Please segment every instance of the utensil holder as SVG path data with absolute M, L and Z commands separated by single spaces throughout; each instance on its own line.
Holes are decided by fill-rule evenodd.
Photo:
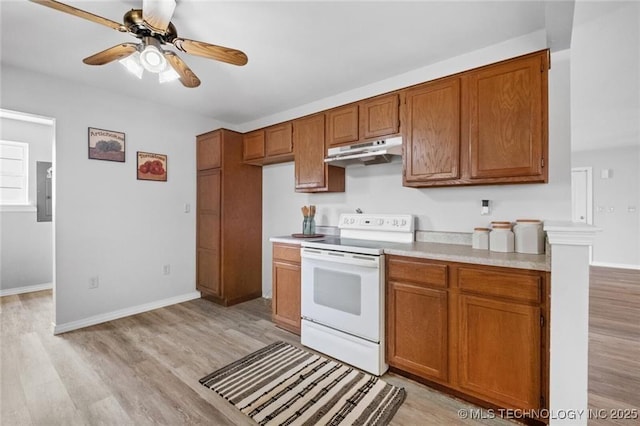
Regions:
M 313 217 L 305 217 L 303 221 L 303 234 L 306 235 L 315 235 L 315 221 Z

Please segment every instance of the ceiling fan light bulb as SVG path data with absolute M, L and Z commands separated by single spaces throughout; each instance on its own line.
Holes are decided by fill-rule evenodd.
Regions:
M 127 70 L 133 74 L 139 79 L 141 79 L 144 72 L 144 69 L 140 62 L 139 58 L 140 54 L 136 52 L 131 55 L 125 58 L 124 58 L 119 61 Z
M 159 83 L 165 83 L 177 80 L 180 76 L 179 75 L 172 67 L 168 66 L 166 70 L 160 73 L 159 74 Z
M 166 66 L 166 60 L 163 55 L 161 51 L 156 47 L 152 45 L 147 45 L 140 54 L 140 61 L 143 67 L 148 71 L 154 73 L 159 73 L 165 70 Z

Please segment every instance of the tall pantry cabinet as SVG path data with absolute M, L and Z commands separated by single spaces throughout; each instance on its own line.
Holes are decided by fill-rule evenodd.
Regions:
M 220 129 L 196 136 L 197 150 L 197 181 L 196 288 L 201 292 L 203 297 L 226 306 L 235 304 L 261 296 L 262 292 L 261 275 L 262 170 L 258 167 L 243 164 L 243 138 L 241 134 L 224 129 Z

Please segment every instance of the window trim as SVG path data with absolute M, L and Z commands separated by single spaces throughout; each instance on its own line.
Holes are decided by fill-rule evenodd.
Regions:
M 25 184 L 24 189 L 24 198 L 19 202 L 10 202 L 0 199 L 0 205 L 1 211 L 31 211 L 28 207 L 36 208 L 30 201 L 29 196 L 29 171 L 30 167 L 29 160 L 29 156 L 30 146 L 28 142 L 13 141 L 0 139 L 0 144 L 18 146 L 22 148 L 24 153 L 22 160 L 25 167 L 23 175 Z

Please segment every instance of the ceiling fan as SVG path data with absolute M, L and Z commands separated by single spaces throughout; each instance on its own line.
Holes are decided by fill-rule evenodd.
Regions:
M 124 15 L 122 24 L 54 0 L 29 0 L 35 3 L 107 26 L 121 32 L 127 32 L 140 39 L 142 43 L 122 43 L 83 59 L 84 63 L 90 65 L 102 65 L 118 60 L 130 71 L 141 79 L 144 70 L 159 74 L 160 83 L 178 78 L 185 87 L 198 87 L 201 81 L 178 55 L 171 51 L 162 49 L 164 45 L 171 44 L 179 51 L 240 66 L 245 65 L 249 59 L 244 53 L 238 50 L 180 37 L 171 21 L 176 5 L 175 0 L 142 0 L 142 9 L 132 9 Z

